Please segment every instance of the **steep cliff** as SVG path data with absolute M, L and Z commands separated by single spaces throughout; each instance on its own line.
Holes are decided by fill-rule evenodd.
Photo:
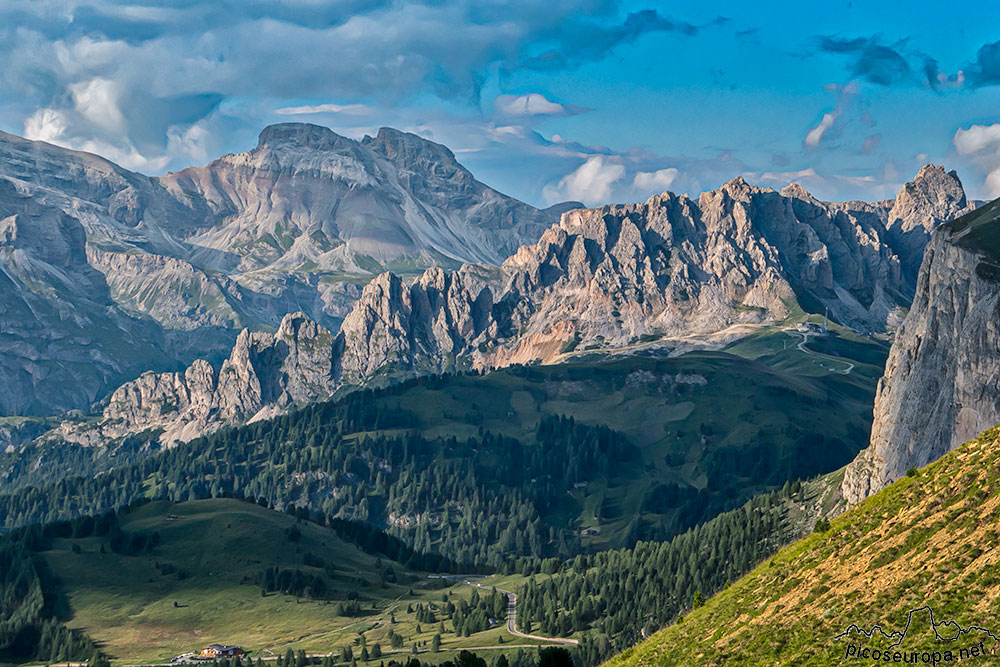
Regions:
M 66 423 L 43 437 L 83 445 L 101 445 L 128 434 L 159 430 L 161 442 L 186 441 L 213 431 L 223 425 L 267 417 L 289 406 L 329 396 L 336 388 L 336 359 L 333 334 L 298 313 L 285 316 L 275 334 L 255 333 L 245 329 L 239 335 L 230 355 L 217 370 L 204 360 L 198 360 L 182 372 L 155 373 L 148 372 L 118 388 L 111 396 L 98 421 L 94 423 Z
M 286 317 L 275 338 L 245 331 L 217 376 L 206 362 L 198 362 L 184 373 L 147 374 L 114 393 L 97 430 L 80 424 L 60 433 L 69 441 L 95 442 L 149 429 L 161 429 L 163 443 L 188 439 L 199 433 L 329 396 L 341 388 L 454 370 L 495 368 L 517 363 L 551 363 L 579 350 L 629 354 L 642 346 L 670 353 L 696 346 L 717 346 L 787 317 L 796 303 L 829 310 L 834 317 L 868 330 L 884 330 L 897 310 L 906 308 L 913 288 L 885 236 L 890 202 L 831 204 L 818 201 L 796 185 L 780 193 L 735 180 L 696 199 L 665 193 L 643 203 L 569 211 L 534 244 L 522 247 L 495 271 L 469 264 L 456 271 L 433 267 L 409 282 L 388 272 L 369 281 L 335 335 L 297 315 L 313 353 L 308 364 L 280 350 L 296 350 Z M 907 216 L 929 215 L 916 205 Z M 936 168 L 923 170 L 922 175 L 944 173 Z
M 147 370 L 175 369 L 202 357 L 219 364 L 243 328 L 272 331 L 288 312 L 302 311 L 327 328 L 336 329 L 361 293 L 361 285 L 388 267 L 412 276 L 432 266 L 480 262 L 498 264 L 521 243 L 535 242 L 545 228 L 557 220 L 561 208 L 542 211 L 501 194 L 476 180 L 445 147 L 410 134 L 388 129 L 358 142 L 313 125 L 286 124 L 265 128 L 255 149 L 159 179 L 128 171 L 100 157 L 0 133 L 0 215 L 5 233 L 0 242 L 0 291 L 4 318 L 0 343 L 0 414 L 51 414 L 70 409 L 86 409 L 123 381 Z
M 894 341 L 877 395 L 871 443 L 847 469 L 842 491 L 850 503 L 857 503 L 904 475 L 910 467 L 928 464 L 983 430 L 1000 423 L 1000 201 L 996 201 L 940 227 L 925 251 L 914 302 Z

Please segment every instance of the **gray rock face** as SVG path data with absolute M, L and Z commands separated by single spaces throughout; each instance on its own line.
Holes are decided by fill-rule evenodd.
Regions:
M 740 337 L 752 326 L 782 319 L 795 299 L 815 308 L 828 307 L 834 318 L 865 331 L 882 331 L 894 324 L 895 313 L 907 307 L 915 287 L 889 241 L 886 227 L 893 202 L 831 204 L 818 201 L 796 185 L 780 193 L 751 186 L 739 178 L 695 200 L 666 193 L 639 204 L 569 211 L 533 245 L 524 247 L 502 264 L 499 276 L 480 284 L 465 274 L 426 273 L 407 290 L 397 278 L 381 277 L 343 323 L 348 348 L 364 361 L 353 376 L 356 381 L 391 363 L 409 368 L 497 367 L 512 363 L 553 362 L 570 348 L 628 349 L 637 343 L 661 340 L 668 346 L 688 337 Z M 938 220 L 944 216 L 927 197 L 897 216 L 913 229 L 932 228 L 913 221 L 924 216 Z M 944 170 L 926 167 L 908 189 L 927 191 Z M 944 197 L 942 207 L 953 210 L 953 198 Z M 419 314 L 412 304 L 429 303 Z
M 268 417 L 292 405 L 305 403 L 330 395 L 336 387 L 336 360 L 333 335 L 300 313 L 284 316 L 276 334 L 241 332 L 229 356 L 217 371 L 205 360 L 197 360 L 183 372 L 147 373 L 117 389 L 111 396 L 100 420 L 94 424 L 67 423 L 43 437 L 83 445 L 100 445 L 129 434 L 149 430 L 161 430 L 161 442 L 186 441 L 213 431 L 224 425 Z
M 186 238 L 194 244 L 219 251 L 217 268 L 237 271 L 288 270 L 310 265 L 310 271 L 343 271 L 364 275 L 394 265 L 460 264 L 464 262 L 498 264 L 523 243 L 533 243 L 557 217 L 502 195 L 477 181 L 444 146 L 387 127 L 359 142 L 338 135 L 324 127 L 300 124 L 270 126 L 261 133 L 258 147 L 246 153 L 224 157 L 203 168 L 190 168 L 162 179 L 163 185 L 178 197 L 190 197 L 207 202 L 208 212 Z
M 759 325 L 783 320 L 797 300 L 828 307 L 835 317 L 870 330 L 884 330 L 894 310 L 908 307 L 912 287 L 885 236 L 891 202 L 831 204 L 819 202 L 794 185 L 780 193 L 735 180 L 696 199 L 666 193 L 639 204 L 570 210 L 534 244 L 522 247 L 495 271 L 469 264 L 453 272 L 435 266 L 409 283 L 387 271 L 367 283 L 336 336 L 300 315 L 285 317 L 275 337 L 244 331 L 217 375 L 207 362 L 197 362 L 183 373 L 147 374 L 115 391 L 97 430 L 74 426 L 60 436 L 74 442 L 95 442 L 150 428 L 163 429 L 163 443 L 187 439 L 220 426 L 274 414 L 291 406 L 328 397 L 340 388 L 453 370 L 493 368 L 516 363 L 555 362 L 577 348 L 629 353 L 639 346 L 660 346 L 667 351 L 723 343 L 746 335 Z M 906 215 L 921 215 L 917 206 Z
M 273 330 L 288 312 L 302 311 L 327 328 L 336 329 L 361 293 L 362 285 L 389 266 L 413 273 L 435 265 L 459 266 L 463 262 L 499 263 L 521 243 L 533 242 L 558 216 L 559 210 L 541 211 L 507 197 L 476 181 L 443 146 L 387 128 L 359 143 L 317 126 L 290 124 L 265 128 L 255 149 L 157 180 L 128 171 L 102 158 L 0 133 L 0 307 L 4 315 L 0 332 L 0 414 L 46 414 L 87 407 L 116 386 L 146 370 L 172 370 L 203 357 L 218 365 L 242 329 Z
M 84 229 L 78 220 L 24 192 L 18 184 L 0 178 L 0 415 L 46 413 L 54 407 L 65 409 L 88 404 L 102 391 L 107 391 L 145 367 L 164 367 L 168 362 L 161 351 L 164 343 L 157 328 L 115 309 L 102 274 L 87 263 Z
M 943 167 L 932 165 L 924 165 L 914 180 L 904 185 L 898 194 L 889 215 L 888 225 L 889 239 L 903 263 L 903 267 L 909 280 L 915 280 L 922 258 L 922 251 L 931 233 L 940 223 L 955 219 L 973 208 L 967 200 L 956 171 L 945 171 Z
M 34 440 L 50 429 L 52 425 L 45 419 L 16 418 L 12 420 L 0 422 L 0 454 L 16 452 L 21 446 Z
M 848 466 L 843 484 L 844 497 L 853 505 L 903 476 L 911 466 L 923 466 L 1000 421 L 1000 231 L 1000 206 L 996 202 L 939 228 L 928 246 L 920 270 L 916 298 L 894 341 L 876 397 L 873 430 L 870 445 Z

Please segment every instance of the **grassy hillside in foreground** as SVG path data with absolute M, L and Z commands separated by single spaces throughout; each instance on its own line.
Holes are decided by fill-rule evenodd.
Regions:
M 848 654 L 851 648 L 890 651 L 890 660 L 913 662 L 910 652 L 916 651 L 920 662 L 931 662 L 938 651 L 940 664 L 948 664 L 946 652 L 969 659 L 968 664 L 994 664 L 991 657 L 976 659 L 973 647 L 995 650 L 997 642 L 986 632 L 969 628 L 977 625 L 1000 637 L 1000 445 L 1000 428 L 994 428 L 918 472 L 901 480 L 835 519 L 827 532 L 813 534 L 787 547 L 681 620 L 609 662 L 610 667 L 668 666 L 886 664 L 869 654 L 867 659 Z M 870 640 L 860 632 L 879 624 L 886 634 L 906 629 L 908 619 L 910 624 L 898 647 L 876 631 Z M 929 623 L 958 623 L 937 626 L 938 639 Z M 838 634 L 850 631 L 847 637 L 836 639 Z
M 460 583 L 441 589 L 442 582 L 365 553 L 321 526 L 235 499 L 214 499 L 179 503 L 153 502 L 119 515 L 124 533 L 159 534 L 159 542 L 152 552 L 126 556 L 103 548 L 107 537 L 59 538 L 41 556 L 60 583 L 70 628 L 83 630 L 117 663 L 162 661 L 213 642 L 238 644 L 258 655 L 303 649 L 311 653 L 340 652 L 341 647 L 351 646 L 356 657 L 360 657 L 362 634 L 370 652 L 377 643 L 385 655 L 393 649 L 389 631 L 403 638 L 399 650 L 407 655 L 416 641 L 425 652 L 443 623 L 442 648 L 537 643 L 514 637 L 499 627 L 456 637 L 454 620 L 443 613 L 443 595 L 454 606 L 469 600 L 478 589 Z M 329 586 L 324 599 L 263 592 L 254 580 L 263 569 L 275 566 L 322 577 Z M 417 604 L 434 609 L 435 621 L 418 623 Z M 344 607 L 355 600 L 361 609 L 347 616 Z M 293 527 L 300 536 L 289 539 Z M 385 579 L 391 580 L 380 584 L 380 567 Z

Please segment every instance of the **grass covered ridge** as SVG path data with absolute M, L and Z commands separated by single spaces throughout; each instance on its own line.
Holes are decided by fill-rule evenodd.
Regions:
M 990 430 L 912 476 L 908 476 L 835 519 L 828 531 L 807 537 L 787 547 L 684 618 L 611 660 L 612 667 L 683 665 L 797 665 L 872 664 L 871 660 L 845 660 L 847 644 L 834 638 L 854 624 L 867 629 L 878 623 L 887 631 L 903 629 L 912 610 L 929 605 L 937 622 L 953 621 L 965 628 L 978 624 L 1000 635 L 1000 536 L 996 527 L 1000 516 L 1000 428 Z M 926 613 L 917 613 L 900 650 L 955 650 L 990 638 L 983 633 L 970 632 L 954 642 L 936 641 Z M 877 647 L 878 640 L 862 642 Z
M 442 648 L 537 643 L 514 637 L 501 627 L 457 637 L 452 622 L 441 611 L 444 596 L 453 604 L 488 593 L 460 583 L 447 586 L 393 562 L 365 553 L 327 528 L 243 501 L 222 498 L 176 503 L 157 500 L 120 515 L 121 528 L 128 533 L 159 534 L 159 542 L 150 554 L 122 555 L 103 548 L 106 538 L 57 539 L 41 556 L 60 583 L 67 626 L 86 632 L 116 663 L 160 662 L 215 642 L 237 644 L 256 655 L 282 654 L 289 648 L 316 653 L 338 652 L 349 645 L 360 659 L 362 634 L 369 651 L 378 643 L 384 656 L 396 649 L 407 656 L 416 642 L 424 653 L 443 623 Z M 275 566 L 324 577 L 329 586 L 325 600 L 273 592 L 264 595 L 254 579 L 263 569 Z M 417 605 L 437 609 L 435 622 L 418 622 Z M 399 647 L 393 647 L 389 631 L 403 638 Z M 361 610 L 349 609 L 354 602 Z

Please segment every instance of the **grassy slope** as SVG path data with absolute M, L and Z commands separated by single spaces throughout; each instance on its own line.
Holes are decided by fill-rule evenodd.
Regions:
M 213 642 L 236 643 L 256 653 L 267 650 L 277 653 L 289 648 L 325 653 L 351 643 L 359 655 L 358 632 L 364 632 L 369 647 L 378 641 L 387 652 L 391 612 L 395 614 L 394 632 L 404 636 L 406 650 L 416 641 L 429 643 L 438 626 L 425 624 L 417 635 L 414 614 L 405 612 L 409 603 L 439 603 L 444 592 L 454 601 L 471 596 L 473 588 L 459 584 L 445 590 L 429 590 L 426 577 L 417 573 L 409 583 L 379 587 L 375 559 L 316 524 L 298 523 L 303 536 L 294 543 L 287 540 L 284 531 L 296 522 L 290 516 L 236 500 L 217 499 L 182 503 L 153 502 L 122 517 L 124 531 L 159 532 L 163 540 L 151 555 L 128 556 L 100 552 L 100 538 L 56 540 L 54 548 L 42 555 L 61 582 L 71 616 L 68 626 L 83 629 L 120 663 L 161 661 Z M 344 599 L 349 592 L 357 592 L 367 615 L 352 618 L 334 615 L 335 603 L 302 600 L 276 593 L 261 597 L 259 586 L 245 580 L 270 565 L 319 572 L 302 564 L 306 551 L 337 566 L 336 599 Z M 495 645 L 501 635 L 505 643 L 528 643 L 500 628 L 457 639 L 447 621 L 442 647 Z M 190 574 L 185 580 L 159 574 L 154 563 L 170 563 Z M 72 545 L 80 545 L 82 554 L 73 553 Z M 397 574 L 405 569 L 392 563 Z M 167 522 L 170 513 L 179 519 Z M 368 612 L 374 600 L 377 609 Z
M 854 623 L 868 628 L 877 623 L 888 629 L 900 630 L 905 626 L 909 611 L 929 604 L 938 621 L 955 621 L 965 628 L 976 623 L 1000 634 L 996 620 L 1000 607 L 1000 538 L 996 528 L 1000 510 L 1000 431 L 994 428 L 911 477 L 906 477 L 834 520 L 828 533 L 814 534 L 790 545 L 678 623 L 662 630 L 643 643 L 610 661 L 611 667 L 637 667 L 641 665 L 836 665 L 845 657 L 846 644 L 833 638 Z M 970 646 L 984 640 L 988 648 L 993 642 L 982 632 L 972 632 L 955 642 L 934 641 L 925 613 L 917 613 L 902 648 L 939 650 Z M 865 641 L 865 645 L 880 646 L 878 641 Z M 942 627 L 944 635 L 956 633 Z
M 730 453 L 757 447 L 768 461 L 761 471 L 737 471 L 732 481 L 739 489 L 730 506 L 736 507 L 748 497 L 791 479 L 829 472 L 847 463 L 867 443 L 875 385 L 884 364 L 884 345 L 868 339 L 831 341 L 832 351 L 855 360 L 856 368 L 849 376 L 820 367 L 815 358 L 794 348 L 800 340 L 777 328 L 765 331 L 727 352 L 697 352 L 674 358 L 630 357 L 598 362 L 577 362 L 551 366 L 499 370 L 484 376 L 452 375 L 432 387 L 418 386 L 390 392 L 377 400 L 415 412 L 422 431 L 429 437 L 454 435 L 460 439 L 475 435 L 480 427 L 530 441 L 541 416 L 563 414 L 589 424 L 603 424 L 622 432 L 643 451 L 641 460 L 618 468 L 607 482 L 573 491 L 581 509 L 578 520 L 581 530 L 598 529 L 598 534 L 583 539 L 595 547 L 618 546 L 630 521 L 639 511 L 644 494 L 656 483 L 670 482 L 702 488 L 711 483 L 705 469 L 706 458 L 714 453 L 725 459 Z M 814 447 L 798 440 L 806 433 L 818 433 L 842 441 L 842 447 Z M 827 367 L 844 368 L 849 362 L 830 360 Z M 771 487 L 760 482 L 763 475 L 772 476 Z M 603 505 L 600 521 L 593 517 Z

